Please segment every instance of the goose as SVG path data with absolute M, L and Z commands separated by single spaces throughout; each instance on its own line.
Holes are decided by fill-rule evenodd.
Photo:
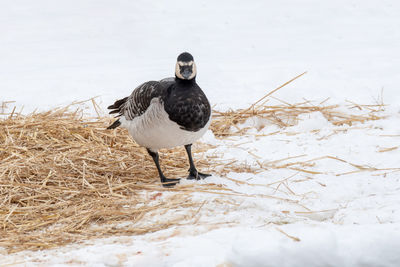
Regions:
M 196 82 L 197 69 L 192 55 L 187 52 L 179 54 L 175 67 L 175 77 L 167 78 L 157 81 L 149 81 L 142 84 L 133 90 L 130 96 L 117 100 L 114 104 L 109 106 L 110 114 L 117 114 L 117 119 L 106 129 L 114 129 L 118 127 L 126 128 L 133 139 L 140 146 L 145 147 L 155 163 L 161 182 L 164 187 L 171 187 L 175 185 L 179 182 L 180 178 L 168 178 L 164 175 L 160 166 L 158 149 L 171 148 L 179 146 L 184 146 L 189 160 L 189 173 L 186 179 L 193 179 L 198 180 L 206 178 L 211 175 L 199 172 L 196 168 L 193 160 L 191 148 L 193 143 L 204 135 L 209 127 L 211 120 L 211 109 L 209 101 L 204 93 Z

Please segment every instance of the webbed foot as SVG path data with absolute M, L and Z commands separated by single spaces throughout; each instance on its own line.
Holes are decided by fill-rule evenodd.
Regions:
M 169 188 L 173 187 L 177 184 L 179 183 L 180 179 L 168 178 L 163 177 L 165 178 L 161 180 L 163 187 Z
M 199 172 L 190 172 L 188 176 L 187 177 L 188 180 L 196 180 L 205 179 L 207 177 L 211 176 L 211 174 L 206 174 Z

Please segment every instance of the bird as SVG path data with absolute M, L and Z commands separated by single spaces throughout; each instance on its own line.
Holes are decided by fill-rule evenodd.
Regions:
M 171 187 L 179 183 L 180 178 L 167 178 L 163 173 L 159 161 L 159 155 L 158 150 L 166 148 L 171 148 L 179 146 L 184 146 L 188 157 L 189 165 L 189 173 L 186 179 L 190 179 L 200 180 L 212 175 L 199 172 L 196 168 L 193 160 L 191 148 L 193 143 L 204 135 L 210 126 L 212 113 L 210 104 L 205 94 L 196 82 L 197 68 L 192 55 L 187 52 L 183 52 L 177 57 L 177 61 L 175 67 L 175 77 L 166 78 L 158 81 L 149 81 L 142 84 L 135 88 L 130 96 L 117 100 L 114 104 L 109 106 L 110 114 L 117 114 L 116 119 L 107 129 L 114 129 L 118 127 L 126 128 L 133 139 L 139 145 L 146 148 L 148 153 L 152 158 L 156 166 L 161 182 L 164 187 Z

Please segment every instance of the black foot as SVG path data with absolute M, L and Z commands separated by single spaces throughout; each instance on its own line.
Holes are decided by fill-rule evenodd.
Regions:
M 164 178 L 163 180 L 162 178 L 162 183 L 163 187 L 169 188 L 174 187 L 178 182 L 179 184 L 180 179 L 174 179 Z
M 211 176 L 211 174 L 206 174 L 199 172 L 197 172 L 197 177 L 195 172 L 190 172 L 190 173 L 187 177 L 188 180 L 196 180 L 205 179 L 207 177 Z

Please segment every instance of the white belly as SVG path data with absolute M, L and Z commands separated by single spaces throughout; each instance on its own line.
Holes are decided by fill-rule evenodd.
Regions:
M 168 115 L 164 109 L 164 105 L 160 102 L 158 98 L 152 100 L 150 105 L 144 114 L 131 120 L 126 120 L 124 116 L 120 117 L 121 127 L 126 128 L 137 144 L 155 151 L 162 148 L 170 148 L 190 144 L 194 142 L 204 135 L 210 125 L 211 119 L 210 119 L 205 127 L 196 132 L 187 131 L 180 128 L 178 124 L 170 120 Z

